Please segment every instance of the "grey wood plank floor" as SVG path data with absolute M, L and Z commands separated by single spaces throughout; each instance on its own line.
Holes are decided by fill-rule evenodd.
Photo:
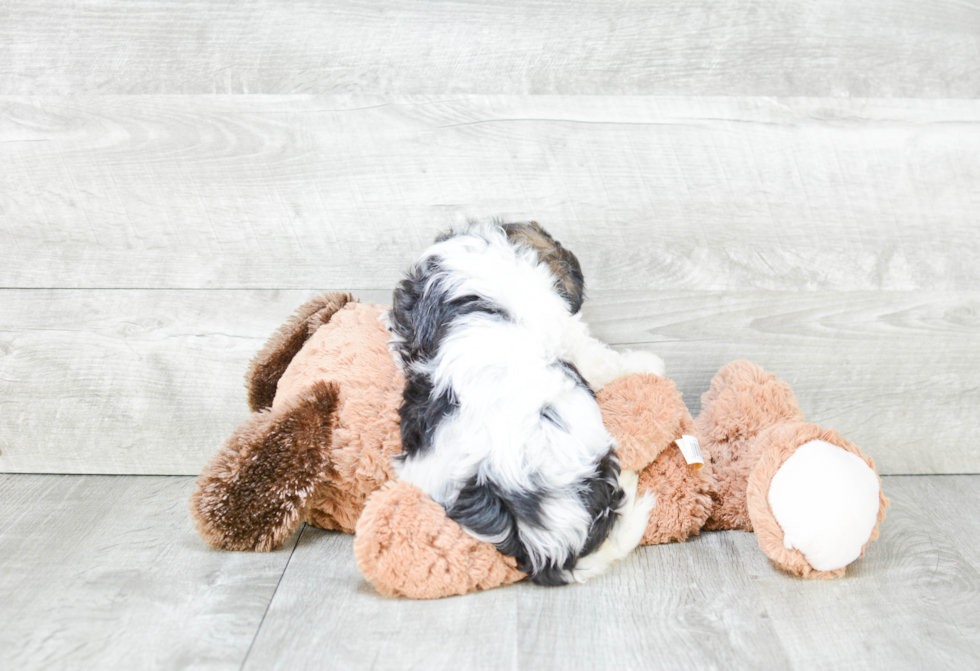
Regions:
M 753 536 L 742 532 L 707 533 L 684 544 L 641 548 L 605 574 L 584 585 L 548 589 L 525 584 L 429 603 L 379 597 L 360 575 L 352 559 L 352 537 L 304 526 L 283 550 L 265 555 L 211 551 L 193 532 L 186 509 L 193 478 L 153 476 L 67 476 L 18 474 L 0 476 L 0 663 L 10 669 L 550 669 L 661 669 L 748 668 L 768 669 L 973 668 L 980 653 L 980 620 L 976 605 L 980 590 L 980 525 L 975 511 L 980 476 L 889 476 L 883 484 L 893 503 L 880 538 L 840 581 L 804 581 L 776 572 L 758 549 Z

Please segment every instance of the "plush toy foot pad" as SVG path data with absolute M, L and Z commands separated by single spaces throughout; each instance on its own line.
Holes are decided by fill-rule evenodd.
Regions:
M 887 501 L 881 491 L 881 484 L 872 460 L 834 431 L 811 424 L 797 423 L 774 428 L 759 437 L 769 447 L 750 477 L 747 495 L 749 513 L 761 548 L 780 568 L 803 577 L 830 578 L 843 575 L 845 567 L 862 556 L 869 542 L 877 538 L 879 522 L 884 518 Z
M 842 568 L 858 558 L 875 525 L 879 506 L 879 489 L 878 478 L 872 469 L 858 457 L 824 441 L 816 440 L 799 447 L 772 478 L 769 494 L 770 507 L 784 534 L 784 548 L 800 550 L 814 569 L 826 571 Z

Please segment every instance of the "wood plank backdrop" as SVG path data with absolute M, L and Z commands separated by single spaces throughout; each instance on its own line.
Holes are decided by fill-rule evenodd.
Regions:
M 583 3 L 574 13 L 558 2 L 191 3 L 142 0 L 137 5 L 0 1 L 0 432 L 0 472 L 195 474 L 246 413 L 242 377 L 249 358 L 299 303 L 321 290 L 351 290 L 366 300 L 385 302 L 403 270 L 440 230 L 470 218 L 537 219 L 580 257 L 591 295 L 584 311 L 598 336 L 618 347 L 646 347 L 662 355 L 694 413 L 714 371 L 732 358 L 751 358 L 792 384 L 809 419 L 838 429 L 876 458 L 882 473 L 980 473 L 980 99 L 980 12 L 974 3 L 952 2 Z

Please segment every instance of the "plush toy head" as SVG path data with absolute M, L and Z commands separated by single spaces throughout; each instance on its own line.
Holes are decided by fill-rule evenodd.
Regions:
M 376 306 L 356 303 L 347 294 L 326 294 L 302 306 L 295 317 L 277 331 L 253 363 L 248 376 L 252 413 L 206 466 L 191 501 L 192 517 L 201 536 L 211 545 L 220 549 L 265 551 L 279 547 L 305 519 L 322 528 L 352 532 L 368 496 L 393 477 L 391 458 L 401 450 L 397 410 L 405 378 L 394 365 L 387 344 L 388 333 L 380 319 L 384 312 Z

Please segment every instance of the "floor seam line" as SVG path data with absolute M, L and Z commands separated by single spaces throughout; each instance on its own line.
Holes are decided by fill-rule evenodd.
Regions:
M 299 535 L 292 549 L 274 590 L 272 594 L 257 628 L 252 640 L 240 666 L 238 671 L 243 671 L 249 657 L 273 602 L 293 556 L 301 541 L 302 536 L 307 526 L 305 522 L 300 530 Z

